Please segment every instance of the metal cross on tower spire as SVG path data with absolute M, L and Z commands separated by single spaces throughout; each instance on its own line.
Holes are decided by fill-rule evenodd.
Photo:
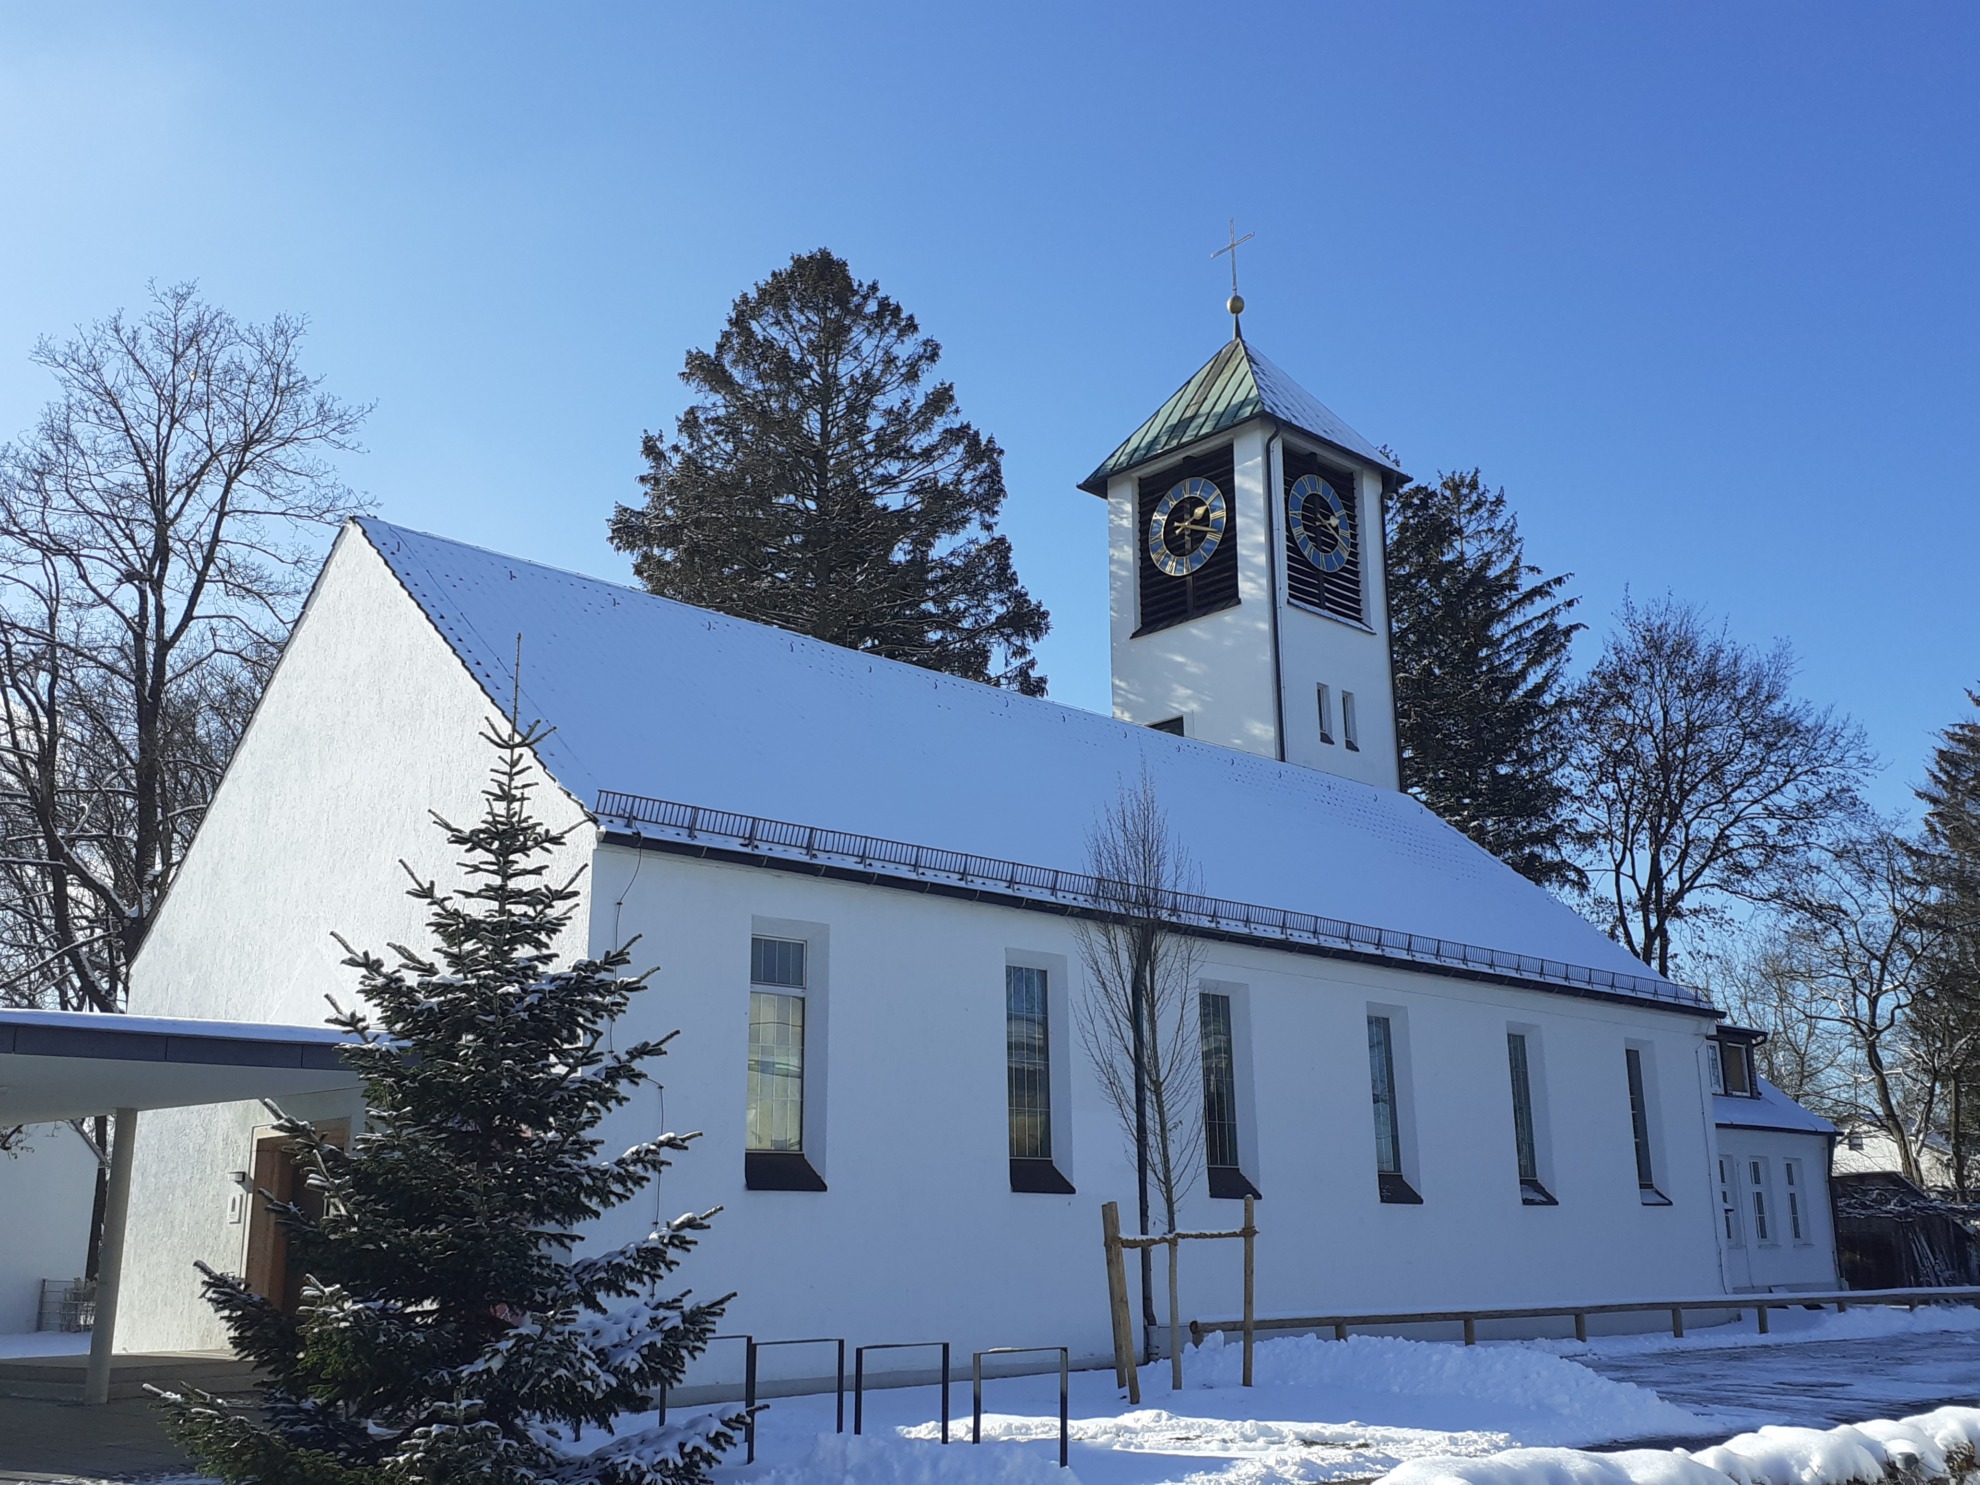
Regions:
M 1234 320 L 1234 334 L 1237 339 L 1242 340 L 1241 318 L 1244 302 L 1238 291 L 1237 274 L 1237 248 L 1256 237 L 1255 232 L 1248 232 L 1241 238 L 1235 232 L 1235 221 L 1231 218 L 1229 226 L 1230 242 L 1212 253 L 1213 258 L 1229 253 L 1230 260 L 1232 291 L 1226 306 Z

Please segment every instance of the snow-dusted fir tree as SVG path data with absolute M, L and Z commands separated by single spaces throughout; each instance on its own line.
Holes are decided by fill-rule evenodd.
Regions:
M 264 1373 L 258 1397 L 242 1407 L 202 1394 L 170 1400 L 168 1426 L 199 1466 L 233 1485 L 372 1485 L 473 1480 L 478 1485 L 666 1485 L 703 1479 L 743 1419 L 707 1414 L 609 1433 L 661 1386 L 674 1385 L 713 1332 L 725 1301 L 693 1305 L 668 1279 L 712 1214 L 684 1216 L 619 1249 L 579 1255 L 579 1227 L 648 1186 L 692 1137 L 666 1135 L 602 1157 L 596 1127 L 647 1075 L 665 1040 L 611 1050 L 607 1033 L 637 987 L 625 949 L 558 969 L 551 950 L 570 917 L 575 882 L 548 879 L 548 859 L 561 839 L 532 816 L 531 750 L 541 733 L 496 723 L 486 735 L 497 755 L 480 820 L 465 829 L 434 818 L 460 856 L 467 885 L 451 894 L 414 874 L 413 897 L 428 905 L 432 947 L 424 954 L 396 946 L 397 964 L 351 949 L 366 1008 L 336 1017 L 357 1039 L 346 1055 L 364 1080 L 365 1127 L 344 1151 L 301 1120 L 285 1124 L 318 1202 L 277 1208 L 294 1263 L 308 1276 L 298 1314 L 288 1316 L 233 1277 L 206 1270 L 205 1294 L 226 1321 L 237 1350 Z

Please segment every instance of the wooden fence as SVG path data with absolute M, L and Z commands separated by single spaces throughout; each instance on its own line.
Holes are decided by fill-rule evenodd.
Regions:
M 1980 1304 L 1980 1286 L 1891 1290 L 1741 1293 L 1694 1299 L 1549 1306 L 1342 1314 L 1304 1317 L 1258 1318 L 1251 1316 L 1230 1320 L 1192 1320 L 1189 1330 L 1196 1345 L 1212 1332 L 1251 1334 L 1263 1331 L 1331 1332 L 1336 1340 L 1345 1340 L 1351 1328 L 1383 1328 L 1420 1324 L 1461 1324 L 1465 1345 L 1475 1344 L 1478 1322 L 1572 1317 L 1577 1340 L 1587 1340 L 1589 1315 L 1669 1312 L 1673 1336 L 1683 1337 L 1685 1313 L 1755 1310 L 1758 1334 L 1769 1333 L 1769 1311 L 1777 1309 L 1836 1306 L 1839 1313 L 1855 1307 L 1904 1305 L 1909 1310 L 1932 1304 Z

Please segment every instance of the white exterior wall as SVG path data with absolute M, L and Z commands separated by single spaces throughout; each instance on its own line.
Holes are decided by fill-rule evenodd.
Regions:
M 1381 474 L 1258 419 L 1111 480 L 1108 494 L 1114 716 L 1144 726 L 1182 715 L 1187 736 L 1394 789 L 1399 786 L 1385 588 Z M 1137 637 L 1141 568 L 1148 561 L 1138 499 L 1139 483 L 1227 439 L 1234 443 L 1235 474 L 1231 502 L 1236 531 L 1240 600 L 1239 605 Z M 1286 588 L 1281 437 L 1356 471 L 1367 629 L 1291 603 Z M 1356 696 L 1359 749 L 1348 750 L 1339 726 L 1342 693 Z M 1316 686 L 1330 685 L 1335 742 L 1321 743 Z M 1279 739 L 1283 703 L 1284 747 Z
M 400 859 L 446 882 L 452 857 L 427 810 L 465 821 L 476 815 L 492 752 L 478 737 L 494 709 L 367 541 L 346 528 L 133 970 L 131 1010 L 143 1013 L 316 1025 L 329 1014 L 326 994 L 351 1005 L 356 981 L 331 933 L 386 953 L 387 941 L 422 942 L 423 912 L 407 895 Z M 239 1271 L 248 1224 L 228 1221 L 231 1172 L 250 1168 L 254 1133 L 271 1119 L 258 1102 L 146 1113 L 138 1131 L 119 1350 L 220 1348 L 225 1334 L 198 1293 L 195 1259 Z M 553 824 L 577 823 L 580 812 L 547 781 L 535 797 Z M 351 1116 L 356 1108 L 322 1097 L 287 1110 L 312 1119 Z M 589 850 L 588 832 L 579 831 L 567 851 L 573 868 Z M 582 953 L 582 909 L 569 952 Z
M 640 964 L 659 967 L 620 1036 L 681 1032 L 656 1071 L 665 1093 L 644 1090 L 618 1118 L 607 1144 L 646 1138 L 658 1126 L 704 1133 L 649 1197 L 606 1219 L 600 1239 L 622 1241 L 656 1216 L 722 1206 L 713 1232 L 679 1276 L 700 1295 L 739 1292 L 723 1328 L 765 1336 L 846 1335 L 859 1342 L 946 1337 L 959 1348 L 1064 1343 L 1088 1359 L 1107 1352 L 1109 1330 L 1098 1242 L 1100 1203 L 1115 1198 L 1133 1226 L 1132 1178 L 1121 1130 L 1101 1100 L 1062 1008 L 1080 957 L 1071 924 L 1044 913 L 607 845 L 598 856 L 594 950 L 638 932 Z M 1207 945 L 1200 977 L 1236 997 L 1240 1105 L 1251 1112 L 1243 1138 L 1260 1191 L 1257 1302 L 1262 1313 L 1558 1303 L 1719 1292 L 1708 1118 L 1696 1072 L 1706 1019 L 1242 946 Z M 807 1031 L 807 1145 L 828 1192 L 748 1191 L 742 1176 L 751 933 L 813 936 L 814 982 L 825 986 Z M 1004 965 L 1014 958 L 1052 967 L 1054 1084 L 1055 1156 L 1077 1195 L 1014 1194 L 1008 1186 Z M 1416 1207 L 1377 1200 L 1365 1015 L 1374 1004 L 1396 1019 Z M 1523 1207 L 1517 1184 L 1505 1032 L 1523 1028 L 1533 1044 L 1545 1173 L 1561 1205 Z M 1638 1199 L 1624 1064 L 1626 1042 L 1647 1049 L 1660 1177 L 1673 1205 L 1647 1208 Z M 1196 1244 L 1183 1256 L 1184 1317 L 1235 1315 L 1240 1298 L 1237 1244 Z M 1184 1225 L 1234 1227 L 1241 1206 L 1197 1195 Z
M 1265 424 L 1257 421 L 1191 446 L 1170 457 L 1114 478 L 1108 488 L 1114 716 L 1143 726 L 1182 715 L 1186 736 L 1271 757 L 1279 756 L 1273 702 L 1272 591 L 1267 561 L 1273 529 L 1269 517 Z M 1240 601 L 1237 606 L 1138 637 L 1140 569 L 1148 561 L 1137 496 L 1140 481 L 1226 440 L 1234 442 L 1234 487 L 1229 496 L 1236 535 Z
M 64 1124 L 29 1126 L 18 1153 L 0 1153 L 0 1335 L 30 1332 L 36 1329 L 42 1280 L 80 1277 L 85 1267 L 97 1161 L 82 1140 Z
M 1738 1213 L 1734 1232 L 1726 1242 L 1727 1286 L 1737 1290 L 1831 1290 L 1841 1287 L 1836 1268 L 1834 1235 L 1828 1185 L 1829 1137 L 1821 1134 L 1721 1125 L 1717 1129 L 1719 1153 L 1729 1164 Z M 1787 1161 L 1796 1162 L 1800 1183 L 1801 1237 L 1793 1235 L 1784 1167 Z M 1753 1163 L 1760 1165 L 1759 1189 L 1767 1204 L 1769 1235 L 1764 1242 L 1758 1237 L 1753 1206 Z

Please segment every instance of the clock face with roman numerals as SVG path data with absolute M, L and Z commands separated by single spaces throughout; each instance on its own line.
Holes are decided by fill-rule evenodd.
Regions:
M 1223 541 L 1228 524 L 1228 506 L 1224 493 L 1213 481 L 1198 476 L 1176 482 L 1156 504 L 1151 514 L 1147 534 L 1147 552 L 1153 565 L 1168 576 L 1180 578 L 1192 574 L 1209 561 Z
M 1353 522 L 1345 502 L 1329 482 L 1317 475 L 1309 474 L 1297 479 L 1288 494 L 1289 527 L 1298 550 L 1313 566 L 1326 573 L 1337 572 L 1347 565 L 1354 552 Z

